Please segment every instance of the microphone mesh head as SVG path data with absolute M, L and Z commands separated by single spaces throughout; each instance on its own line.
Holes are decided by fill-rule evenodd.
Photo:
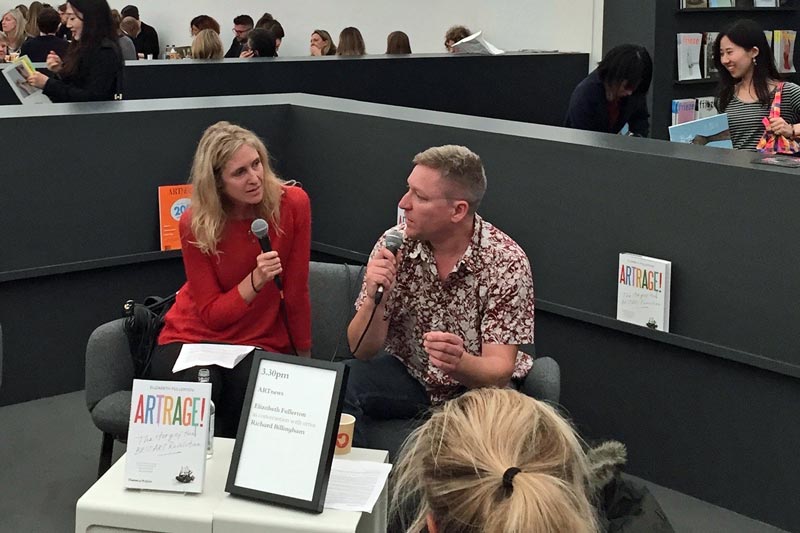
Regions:
M 385 247 L 390 250 L 393 254 L 397 254 L 403 243 L 404 235 L 402 232 L 396 229 L 392 229 L 387 232 L 385 238 Z
M 253 221 L 251 225 L 251 231 L 256 238 L 261 239 L 267 235 L 269 227 L 267 222 L 263 219 L 259 218 Z

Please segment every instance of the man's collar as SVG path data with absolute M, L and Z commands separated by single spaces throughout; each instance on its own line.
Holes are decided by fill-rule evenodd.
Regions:
M 463 255 L 456 265 L 455 270 L 461 269 L 462 264 L 469 272 L 475 272 L 482 268 L 480 251 L 482 238 L 482 232 L 484 223 L 482 218 L 476 213 L 474 216 L 473 229 L 470 241 Z M 419 258 L 426 262 L 434 262 L 433 253 L 433 249 L 429 241 L 412 241 L 414 244 L 407 253 L 408 257 L 414 259 Z

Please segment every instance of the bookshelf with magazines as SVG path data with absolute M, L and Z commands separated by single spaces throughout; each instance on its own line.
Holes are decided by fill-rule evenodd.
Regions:
M 763 0 L 730 0 L 734 7 L 708 7 L 709 0 L 703 5 L 702 0 L 616 0 L 604 3 L 603 48 L 604 53 L 616 45 L 628 42 L 641 44 L 649 50 L 653 58 L 653 79 L 648 99 L 651 116 L 651 138 L 668 139 L 668 128 L 672 123 L 672 101 L 677 100 L 713 96 L 717 91 L 717 77 L 706 78 L 707 64 L 704 52 L 706 33 L 719 31 L 740 18 L 749 18 L 755 20 L 766 30 L 787 30 L 800 28 L 800 0 L 776 0 L 777 7 L 757 7 L 753 4 Z M 677 38 L 679 34 L 702 34 L 700 72 L 700 79 L 679 80 Z M 800 77 L 797 72 L 784 75 L 788 81 L 800 82 Z M 796 47 L 794 53 L 794 64 L 800 67 L 800 56 Z M 688 1 L 701 7 L 680 7 Z

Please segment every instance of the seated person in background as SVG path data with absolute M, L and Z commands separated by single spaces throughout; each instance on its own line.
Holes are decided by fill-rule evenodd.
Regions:
M 190 22 L 190 32 L 192 37 L 196 36 L 202 29 L 210 29 L 214 31 L 218 34 L 220 34 L 220 25 L 215 19 L 207 15 L 200 15 L 193 18 Z
M 285 33 L 283 28 L 279 21 L 273 19 L 273 20 L 266 23 L 259 27 L 267 30 L 271 32 L 275 38 L 276 53 L 275 54 L 276 58 L 278 56 L 278 52 L 283 38 L 285 37 Z
M 334 44 L 330 35 L 326 30 L 317 29 L 311 34 L 310 41 L 310 56 L 319 56 L 336 55 L 336 45 Z
M 3 14 L 0 24 L 0 29 L 7 35 L 7 54 L 19 53 L 21 47 L 28 37 L 25 31 L 25 27 L 26 21 L 22 13 L 19 9 L 13 9 Z
M 60 23 L 58 28 L 56 32 L 56 36 L 62 39 L 69 41 L 72 39 L 72 35 L 66 24 L 66 10 L 67 4 L 63 3 L 58 6 L 58 11 L 60 18 Z
M 147 58 L 151 54 L 153 59 L 158 59 L 160 55 L 160 51 L 158 35 L 155 29 L 147 24 L 141 21 L 139 11 L 137 7 L 132 5 L 128 5 L 121 10 L 121 15 L 123 19 L 129 16 L 134 18 L 139 22 L 140 30 L 136 36 L 132 38 L 136 47 L 137 54 L 142 58 Z
M 254 28 L 248 35 L 248 41 L 240 56 L 241 58 L 262 57 L 276 57 L 277 54 L 275 37 L 270 31 L 259 28 Z
M 29 7 L 28 14 L 26 17 L 25 33 L 31 38 L 39 36 L 40 32 L 38 25 L 38 16 L 43 8 L 43 4 L 37 0 L 34 0 Z M 47 7 L 51 7 L 48 3 Z
M 449 28 L 445 35 L 445 41 L 444 43 L 448 53 L 453 53 L 454 51 L 452 48 L 454 44 L 463 39 L 467 37 L 471 34 L 470 30 L 464 26 L 457 25 Z
M 337 48 L 336 55 L 343 56 L 360 56 L 366 54 L 364 41 L 361 33 L 356 27 L 346 27 L 341 31 Z
M 70 0 L 67 9 L 67 23 L 73 34 L 73 41 L 63 59 L 54 53 L 48 55 L 46 61 L 47 67 L 54 75 L 50 77 L 38 71 L 28 76 L 28 83 L 38 88 L 54 102 L 77 102 L 113 100 L 116 93 L 121 92 L 122 74 L 124 62 L 111 21 L 111 12 L 106 0 Z
M 564 125 L 569 128 L 617 134 L 622 130 L 625 124 L 629 124 L 629 134 L 644 137 L 649 136 L 649 113 L 647 109 L 646 97 L 652 78 L 652 59 L 644 47 L 631 44 L 624 44 L 613 48 L 605 56 L 594 71 L 578 85 L 572 93 Z
M 714 44 L 714 60 L 719 72 L 719 83 L 715 104 L 720 113 L 727 113 L 731 140 L 734 148 L 754 150 L 766 129 L 761 119 L 768 118 L 771 104 L 781 80 L 768 42 L 760 26 L 752 20 L 742 19 L 720 33 Z M 785 82 L 782 87 L 780 117 L 770 119 L 769 128 L 773 133 L 796 139 L 800 134 L 800 86 L 791 82 Z
M 56 34 L 60 21 L 60 17 L 57 11 L 50 7 L 44 7 L 39 13 L 37 20 L 39 31 L 39 36 L 29 40 L 24 43 L 21 50 L 21 55 L 28 55 L 32 62 L 45 62 L 49 52 L 55 52 L 58 56 L 63 58 L 66 54 L 69 42 L 60 38 Z
M 6 59 L 8 52 L 8 43 L 9 41 L 7 36 L 4 32 L 0 31 L 0 63 L 4 63 Z
M 239 58 L 247 41 L 248 34 L 254 27 L 253 19 L 248 15 L 239 15 L 233 19 L 233 31 L 235 35 L 230 47 L 223 57 L 228 58 Z
M 219 35 L 211 29 L 203 29 L 194 38 L 191 45 L 192 59 L 223 59 L 223 44 Z
M 120 28 L 121 32 L 127 36 L 133 41 L 135 47 L 135 38 L 139 35 L 141 28 L 141 23 L 136 19 L 132 17 L 128 16 L 123 18 L 120 23 Z M 143 58 L 142 55 L 137 52 L 137 58 Z
M 136 60 L 138 58 L 133 40 L 122 30 L 121 25 L 122 19 L 120 13 L 115 9 L 111 9 L 112 22 L 112 26 L 117 34 L 119 46 L 124 60 Z
M 427 149 L 413 159 L 415 166 L 407 180 L 408 190 L 397 205 L 405 211 L 406 222 L 388 231 L 373 248 L 356 305 L 357 311 L 347 330 L 348 340 L 355 359 L 347 361 L 350 370 L 343 410 L 357 418 L 353 445 L 373 448 L 369 438 L 370 419 L 413 419 L 428 408 L 473 388 L 508 385 L 512 377 L 522 379 L 532 367 L 532 357 L 518 350 L 518 345 L 533 343 L 534 297 L 531 269 L 524 251 L 508 236 L 475 213 L 486 190 L 486 178 L 480 158 L 466 147 L 449 145 Z M 385 245 L 387 234 L 405 230 L 403 245 L 397 257 Z M 406 434 L 395 432 L 389 454 L 395 453 Z
M 301 189 L 280 180 L 271 169 L 269 155 L 263 143 L 253 132 L 226 122 L 217 122 L 205 131 L 197 147 L 189 181 L 193 186 L 191 207 L 182 215 L 179 227 L 187 282 L 179 290 L 174 304 L 167 314 L 152 357 L 150 379 L 197 381 L 198 368 L 192 368 L 173 374 L 172 369 L 183 344 L 212 342 L 255 346 L 271 352 L 310 356 L 310 305 L 308 283 L 310 252 L 310 205 L 308 195 Z M 211 365 L 212 397 L 216 407 L 216 435 L 235 438 L 252 360 L 252 353 L 231 370 Z M 259 242 L 249 229 L 256 217 L 268 221 L 272 252 L 262 252 Z M 284 300 L 274 280 L 279 274 L 282 280 Z M 282 307 L 289 326 L 288 332 L 282 318 Z
M 401 31 L 394 31 L 387 36 L 387 47 L 386 54 L 410 54 L 412 53 L 409 39 L 407 34 Z
M 590 472 L 588 462 L 575 431 L 551 406 L 513 390 L 490 388 L 470 391 L 436 409 L 429 420 L 415 430 L 404 445 L 400 461 L 394 472 L 395 487 L 391 507 L 393 517 L 398 517 L 404 531 L 439 533 L 462 532 L 543 533 L 595 533 L 600 530 L 587 493 L 587 482 Z

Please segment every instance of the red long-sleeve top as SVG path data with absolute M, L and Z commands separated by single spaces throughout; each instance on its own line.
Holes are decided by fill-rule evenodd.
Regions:
M 212 342 L 257 346 L 270 352 L 291 353 L 291 346 L 280 311 L 280 295 L 274 282 L 267 283 L 249 305 L 239 294 L 237 285 L 255 269 L 257 256 L 262 252 L 258 240 L 250 231 L 251 220 L 228 220 L 225 225 L 215 254 L 204 254 L 192 243 L 195 239 L 191 229 L 191 208 L 180 219 L 180 235 L 187 281 L 179 290 L 174 304 L 165 317 L 165 324 L 158 338 L 158 344 Z M 310 203 L 307 193 L 298 187 L 292 186 L 283 188 L 280 213 L 280 230 L 270 225 L 268 233 L 273 251 L 277 251 L 281 260 L 283 285 L 289 326 L 297 350 L 309 350 L 311 346 L 311 320 L 308 281 L 310 254 Z

